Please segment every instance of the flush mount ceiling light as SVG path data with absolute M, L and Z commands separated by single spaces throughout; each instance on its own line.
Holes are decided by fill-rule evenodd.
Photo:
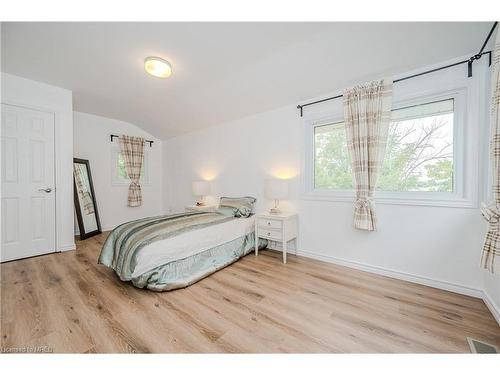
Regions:
M 163 78 L 168 78 L 172 73 L 172 68 L 171 64 L 167 61 L 161 58 L 157 57 L 147 57 L 144 62 L 144 67 L 146 72 L 156 77 Z

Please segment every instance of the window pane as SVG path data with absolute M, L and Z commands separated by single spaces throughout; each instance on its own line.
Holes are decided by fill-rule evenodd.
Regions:
M 125 163 L 123 156 L 121 152 L 118 152 L 117 163 L 117 168 L 118 178 L 120 179 L 124 179 L 129 180 L 126 170 Z M 143 166 L 141 170 L 141 181 L 145 180 L 144 179 L 145 170 L 146 164 L 146 154 L 144 157 Z
M 128 179 L 128 176 L 126 172 L 125 164 L 123 156 L 122 155 L 120 151 L 118 154 L 117 163 L 118 177 L 122 179 Z
M 337 123 L 314 127 L 315 174 L 315 188 L 322 189 L 354 189 L 353 179 L 350 162 L 348 155 L 344 123 Z
M 388 139 L 386 157 L 378 179 L 377 189 L 383 191 L 396 191 L 403 192 L 408 191 L 431 192 L 453 192 L 453 173 L 454 169 L 453 158 L 454 99 L 439 101 L 393 110 Z M 316 189 L 354 189 L 353 178 L 347 147 L 345 131 L 343 122 L 314 127 L 314 184 Z
M 378 190 L 389 191 L 451 192 L 453 191 L 453 99 L 394 110 L 390 127 L 385 161 L 378 180 Z

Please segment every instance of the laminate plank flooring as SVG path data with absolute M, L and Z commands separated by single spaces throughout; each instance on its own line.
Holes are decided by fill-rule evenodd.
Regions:
M 500 346 L 500 328 L 482 300 L 416 284 L 376 275 L 302 257 L 290 256 L 286 265 L 281 262 L 281 253 L 264 250 L 256 258 L 253 253 L 220 271 L 185 289 L 160 293 L 135 288 L 129 283 L 121 282 L 111 269 L 97 264 L 97 258 L 107 233 L 77 243 L 77 250 L 53 254 L 1 264 L 1 348 L 46 347 L 55 352 L 108 353 L 125 352 L 202 353 L 267 353 L 271 352 L 356 353 L 466 353 L 470 352 L 466 337 L 470 337 Z

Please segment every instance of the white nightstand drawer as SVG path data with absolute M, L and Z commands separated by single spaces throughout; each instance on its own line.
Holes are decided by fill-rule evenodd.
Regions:
M 258 232 L 258 236 L 263 238 L 280 241 L 282 240 L 282 231 L 280 230 L 261 228 L 259 228 Z
M 292 240 L 297 238 L 297 214 L 283 212 L 278 214 L 274 214 L 266 213 L 256 214 L 255 227 L 256 238 L 263 238 L 281 243 L 283 254 L 283 263 L 286 263 L 287 243 Z M 258 246 L 259 242 L 255 240 L 255 254 L 258 255 Z
M 278 220 L 268 219 L 264 219 L 260 218 L 259 220 L 258 218 L 258 226 L 261 228 L 265 228 L 281 230 L 282 228 L 282 221 Z

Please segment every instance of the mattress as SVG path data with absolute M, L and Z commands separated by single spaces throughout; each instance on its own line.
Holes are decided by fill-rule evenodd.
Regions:
M 131 281 L 134 286 L 157 291 L 166 291 L 188 286 L 234 262 L 255 249 L 254 217 L 244 218 L 237 218 L 219 213 L 199 212 L 189 212 L 145 218 L 121 224 L 110 233 L 103 246 L 99 259 L 99 263 L 112 268 L 122 281 Z M 267 240 L 259 239 L 258 246 L 263 249 L 267 244 Z
M 143 248 L 137 257 L 137 263 L 131 277 L 137 277 L 163 264 L 187 258 L 194 255 L 229 242 L 253 232 L 255 220 L 253 216 L 246 218 L 235 218 L 233 220 L 183 233 L 179 235 L 152 243 Z

